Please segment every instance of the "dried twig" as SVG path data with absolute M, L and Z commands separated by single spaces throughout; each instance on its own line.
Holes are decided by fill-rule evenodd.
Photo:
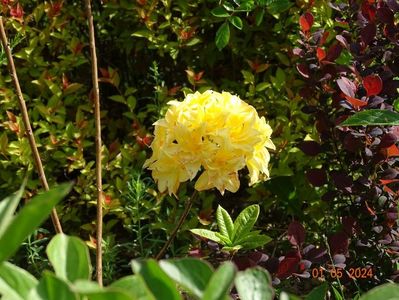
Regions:
M 43 167 L 39 152 L 38 151 L 33 132 L 31 126 L 27 109 L 26 105 L 20 86 L 10 47 L 8 42 L 3 23 L 3 19 L 0 15 L 0 28 L 1 40 L 3 47 L 5 51 L 8 62 L 9 71 L 15 87 L 22 115 L 24 125 L 25 129 L 25 133 L 29 141 L 30 146 L 33 156 L 34 160 L 41 183 L 45 190 L 48 191 L 49 187 Z M 60 222 L 55 207 L 51 214 L 52 221 L 56 232 L 58 233 L 62 233 L 62 227 Z
M 93 21 L 93 17 L 91 9 L 91 4 L 90 0 L 85 0 L 89 27 L 90 49 L 92 61 L 92 78 L 94 102 L 94 107 L 96 134 L 96 174 L 97 196 L 97 234 L 96 257 L 96 277 L 98 283 L 101 287 L 103 283 L 102 274 L 102 243 L 103 219 L 102 204 L 103 200 L 102 183 L 102 159 L 101 146 L 102 148 L 101 134 L 100 101 L 99 93 L 98 74 L 96 50 L 94 28 Z
M 165 254 L 166 251 L 174 239 L 177 233 L 184 222 L 192 206 L 192 205 L 198 197 L 198 195 L 199 195 L 197 190 L 195 190 L 192 195 L 187 201 L 185 208 L 176 226 L 171 234 L 169 238 L 162 248 L 156 256 L 156 260 L 160 260 Z

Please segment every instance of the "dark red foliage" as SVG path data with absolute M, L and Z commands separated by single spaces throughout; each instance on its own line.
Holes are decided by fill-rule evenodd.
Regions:
M 301 29 L 304 32 L 308 32 L 311 28 L 313 24 L 314 20 L 313 16 L 311 13 L 307 12 L 300 17 L 299 22 Z
M 349 241 L 348 235 L 344 232 L 338 232 L 329 237 L 328 241 L 329 243 L 330 250 L 332 255 L 338 254 L 342 254 L 346 255 L 348 253 Z
M 346 96 L 355 97 L 355 94 L 357 90 L 357 88 L 355 84 L 347 78 L 346 77 L 342 77 L 336 81 L 338 85 L 338 86 L 341 90 Z
M 22 6 L 18 3 L 17 2 L 16 6 L 15 6 L 10 9 L 10 15 L 14 18 L 20 21 L 24 20 L 23 19 L 24 13 Z
M 297 64 L 297 69 L 298 71 L 303 77 L 308 78 L 309 78 L 309 75 L 310 71 L 307 65 L 303 64 L 299 64 L 298 66 Z
M 393 102 L 399 98 L 399 27 L 395 18 L 399 12 L 399 2 L 395 0 L 364 1 L 331 1 L 330 5 L 333 9 L 333 19 L 343 25 L 328 29 L 329 40 L 321 38 L 327 33 L 322 26 L 316 30 L 312 28 L 304 35 L 296 52 L 298 54 L 297 69 L 304 79 L 301 95 L 305 95 L 303 111 L 313 118 L 319 137 L 318 144 L 302 144 L 298 146 L 305 154 L 310 155 L 322 162 L 323 169 L 315 169 L 313 163 L 306 173 L 307 180 L 320 191 L 323 202 L 336 220 L 343 220 L 341 225 L 327 233 L 331 253 L 344 265 L 365 265 L 373 261 L 379 261 L 377 277 L 380 281 L 393 275 L 392 261 L 399 252 L 399 239 L 397 219 L 397 203 L 399 196 L 399 126 L 391 126 L 343 127 L 337 126 L 357 111 L 376 109 L 393 110 Z M 359 255 L 359 251 L 366 251 L 367 255 Z M 319 21 L 318 15 L 313 15 L 314 19 Z
M 312 156 L 316 156 L 317 155 L 321 152 L 321 148 L 320 144 L 314 141 L 304 141 L 299 144 L 299 149 L 303 151 L 306 155 Z
M 294 246 L 300 246 L 304 243 L 306 234 L 305 230 L 302 224 L 297 221 L 292 221 L 288 227 L 288 229 L 287 233 L 289 242 Z
M 313 186 L 318 187 L 319 187 L 327 183 L 327 175 L 324 169 L 311 169 L 306 172 L 306 176 L 308 180 Z
M 340 43 L 334 43 L 328 50 L 325 60 L 330 62 L 334 62 L 340 55 L 343 49 Z
M 383 84 L 381 78 L 377 75 L 370 75 L 363 78 L 363 85 L 366 90 L 367 94 L 367 96 L 371 96 L 378 95 L 382 90 Z
M 374 23 L 370 23 L 365 26 L 365 27 L 361 29 L 361 38 L 365 45 L 368 45 L 373 41 L 376 34 L 376 26 Z
M 347 236 L 351 236 L 357 233 L 358 235 L 361 231 L 360 225 L 359 225 L 357 220 L 354 217 L 350 216 L 344 216 L 342 219 L 343 229 Z
M 284 258 L 280 261 L 277 272 L 276 276 L 280 279 L 284 279 L 286 278 L 298 270 L 298 263 L 299 263 L 301 259 L 300 257 L 300 253 L 296 251 L 292 251 L 288 253 L 287 253 Z
M 393 134 L 392 133 L 388 133 L 383 135 L 379 144 L 379 147 L 383 148 L 387 148 L 393 145 L 397 142 L 398 138 Z

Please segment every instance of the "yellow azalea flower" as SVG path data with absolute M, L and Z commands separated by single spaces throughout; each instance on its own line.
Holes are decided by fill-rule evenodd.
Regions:
M 238 172 L 246 166 L 249 171 L 250 180 L 249 184 L 252 185 L 269 177 L 268 167 L 270 155 L 267 149 L 276 149 L 271 139 L 272 129 L 266 122 L 265 117 L 259 117 L 254 107 L 244 102 L 238 97 L 226 92 L 220 93 L 209 90 L 203 93 L 198 92 L 187 95 L 184 101 L 169 101 L 170 106 L 164 118 L 155 122 L 154 140 L 151 145 L 153 152 L 151 157 L 145 161 L 144 167 L 150 169 L 160 191 L 176 195 L 180 183 L 194 179 L 201 170 L 202 172 L 195 184 L 195 189 L 199 191 L 216 188 L 223 194 L 225 190 L 236 192 L 240 184 Z

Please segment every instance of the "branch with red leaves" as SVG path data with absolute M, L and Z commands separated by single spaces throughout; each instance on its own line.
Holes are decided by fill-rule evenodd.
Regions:
M 17 95 L 18 100 L 20 109 L 21 109 L 22 117 L 25 129 L 25 133 L 28 139 L 40 181 L 44 189 L 48 192 L 49 187 L 40 156 L 30 122 L 28 112 L 24 98 L 21 89 L 15 66 L 11 51 L 5 31 L 3 23 L 3 19 L 0 15 L 0 27 L 1 41 L 7 57 L 9 70 Z M 54 208 L 51 214 L 52 221 L 54 228 L 57 233 L 62 233 L 62 227 L 60 222 L 58 216 L 56 209 Z

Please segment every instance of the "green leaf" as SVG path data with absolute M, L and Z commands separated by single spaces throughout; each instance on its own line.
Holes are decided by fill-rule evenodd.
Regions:
M 395 99 L 397 100 L 394 100 L 393 105 L 394 108 L 396 112 L 399 112 L 399 99 Z
M 178 291 L 177 291 L 175 283 L 167 275 L 158 265 L 156 261 L 152 259 L 144 261 L 132 260 L 132 267 L 135 273 L 143 278 L 146 284 L 157 300 L 162 300 L 166 299 L 171 300 L 180 300 L 182 299 Z
M 234 231 L 235 231 L 233 243 L 234 243 L 234 240 L 239 240 L 252 230 L 253 227 L 259 215 L 259 205 L 251 205 L 246 208 L 241 212 L 237 218 L 234 223 Z
M 30 290 L 36 286 L 38 282 L 35 277 L 23 269 L 16 266 L 12 264 L 7 262 L 3 262 L 0 266 L 0 295 L 7 295 L 7 290 L 13 292 L 18 295 L 19 299 L 28 299 L 28 295 Z M 7 298 L 12 299 L 12 296 Z
M 180 285 L 189 291 L 195 296 L 201 298 L 206 287 L 212 275 L 213 271 L 209 264 L 203 261 L 197 259 L 189 258 L 183 258 L 185 259 L 173 260 L 163 260 L 159 263 L 161 268 L 174 280 Z
M 328 285 L 327 283 L 323 283 L 323 284 L 315 288 L 309 293 L 305 299 L 306 300 L 320 300 L 325 299 L 328 289 Z
M 279 300 L 303 300 L 300 297 L 290 294 L 287 293 L 283 291 L 284 292 L 281 292 Z
M 375 300 L 379 299 L 390 300 L 395 300 L 399 299 L 399 285 L 397 284 L 391 283 L 388 283 L 381 285 L 372 289 L 365 294 L 360 297 L 360 300 Z
M 87 280 L 77 279 L 73 284 L 73 290 L 79 294 L 81 295 L 85 295 L 87 294 L 100 292 L 104 289 L 102 287 L 98 285 L 98 283 L 93 281 Z
M 274 85 L 277 90 L 280 90 L 286 83 L 286 76 L 284 70 L 280 68 L 278 68 L 276 72 L 276 76 L 275 78 Z
M 27 298 L 22 298 L 15 289 L 14 289 L 7 284 L 4 280 L 0 278 L 0 296 L 3 298 L 0 298 L 1 299 L 21 300 L 25 300 Z
M 257 268 L 247 269 L 248 270 L 238 272 L 235 279 L 235 285 L 241 300 L 270 300 L 274 299 L 274 290 L 271 284 L 271 278 L 268 272 L 260 267 L 255 267 Z
M 234 253 L 243 248 L 243 246 L 241 245 L 236 245 L 234 246 L 225 246 L 221 249 L 225 252 L 227 252 Z
M 8 139 L 7 132 L 3 132 L 0 136 L 0 152 L 4 154 L 8 153 L 7 152 L 8 145 L 9 141 Z
M 143 37 L 148 39 L 149 38 L 153 35 L 152 31 L 151 31 L 147 29 L 142 29 L 144 30 L 139 30 L 133 33 L 132 36 L 139 37 Z
M 341 293 L 338 289 L 333 286 L 331 286 L 332 288 L 332 290 L 334 294 L 335 300 L 344 300 L 344 299 L 341 294 Z
M 24 206 L 11 222 L 0 238 L 0 263 L 12 256 L 22 243 L 40 224 L 46 220 L 52 209 L 60 200 L 68 194 L 72 186 L 71 184 L 63 184 L 54 188 L 49 191 L 36 196 Z
M 77 83 L 72 83 L 70 84 L 63 90 L 63 94 L 64 96 L 72 94 L 76 92 L 84 86 L 83 84 Z
M 114 286 L 106 287 L 108 288 L 101 287 L 95 282 L 87 280 L 76 280 L 73 285 L 73 291 L 77 293 L 85 299 L 94 300 L 110 300 L 108 299 L 117 300 L 152 300 L 155 298 L 136 298 L 134 293 L 129 292 L 134 289 L 141 289 L 136 292 L 142 292 L 141 288 L 145 287 L 145 283 L 143 286 L 132 285 L 131 287 L 127 285 L 125 290 L 125 286 L 124 288 Z
M 109 96 L 109 100 L 110 99 L 116 102 L 120 103 L 125 104 L 127 103 L 125 97 L 121 95 L 112 95 L 114 96 Z
M 268 5 L 267 8 L 270 14 L 275 15 L 275 14 L 279 14 L 289 9 L 293 4 L 290 0 L 271 0 Z
M 230 216 L 226 210 L 219 205 L 216 212 L 216 216 L 218 227 L 220 231 L 221 234 L 226 237 L 231 241 L 234 239 L 234 227 L 233 222 Z
M 73 282 L 79 279 L 90 279 L 91 275 L 91 267 L 89 251 L 85 243 L 77 237 L 71 237 L 64 234 L 57 234 L 50 242 L 46 250 L 47 255 L 58 277 Z
M 221 240 L 221 244 L 224 245 L 232 245 L 232 244 L 231 240 L 227 237 L 218 232 L 215 233 L 216 237 L 217 237 Z
M 243 75 L 244 79 L 244 83 L 247 84 L 254 84 L 255 79 L 254 75 L 250 72 L 245 70 L 242 70 L 241 72 Z
M 252 234 L 252 232 L 247 234 L 247 237 L 240 241 L 235 242 L 234 245 L 241 245 L 247 250 L 256 248 L 261 247 L 273 240 L 272 239 L 272 238 L 266 235 L 256 234 Z
M 189 47 L 199 44 L 197 43 L 201 43 L 203 41 L 198 37 L 194 37 L 190 39 L 186 44 L 186 46 L 190 46 Z
M 230 38 L 230 31 L 229 24 L 226 22 L 224 22 L 219 28 L 216 34 L 215 42 L 218 49 L 220 51 L 225 47 L 227 46 Z
M 270 87 L 270 83 L 268 82 L 262 82 L 256 85 L 256 91 L 259 92 L 263 91 L 264 90 L 269 87 Z
M 233 263 L 229 262 L 225 262 L 216 270 L 210 279 L 208 284 L 204 292 L 202 299 L 205 300 L 223 300 L 229 292 L 231 288 L 236 272 L 236 269 Z
M 69 284 L 48 271 L 45 271 L 42 278 L 36 288 L 30 291 L 29 296 L 25 299 L 34 300 L 79 300 L 78 295 L 74 292 Z
M 191 229 L 190 231 L 194 234 L 195 234 L 213 241 L 217 243 L 218 243 L 222 244 L 222 240 L 217 235 L 217 233 L 206 229 Z
M 130 110 L 133 111 L 135 109 L 137 102 L 136 97 L 131 95 L 131 96 L 128 97 L 126 102 Z
M 236 16 L 234 16 L 230 18 L 229 21 L 232 25 L 236 27 L 237 29 L 242 30 L 243 27 L 243 23 L 240 17 Z
M 256 26 L 260 26 L 262 22 L 264 17 L 265 11 L 266 10 L 262 9 L 258 11 L 255 16 L 255 22 Z
M 1 237 L 3 233 L 8 226 L 12 219 L 14 215 L 14 213 L 23 194 L 23 192 L 25 187 L 25 183 L 24 183 L 19 190 L 15 193 L 7 197 L 0 202 L 0 237 Z
M 371 110 L 367 110 L 359 112 L 353 115 L 337 126 L 390 126 L 399 125 L 399 114 L 391 111 L 385 110 L 380 110 L 375 109 Z
M 212 8 L 211 13 L 213 16 L 223 18 L 228 17 L 231 15 L 222 7 L 217 7 L 213 9 Z
M 133 296 L 128 294 L 126 291 L 109 289 L 104 289 L 103 291 L 86 294 L 87 298 L 91 300 L 137 300 Z
M 110 287 L 115 288 L 119 288 L 127 292 L 135 298 L 133 299 L 142 300 L 155 300 L 155 298 L 151 292 L 146 285 L 142 277 L 134 275 L 130 275 L 122 278 L 114 282 L 110 285 Z

